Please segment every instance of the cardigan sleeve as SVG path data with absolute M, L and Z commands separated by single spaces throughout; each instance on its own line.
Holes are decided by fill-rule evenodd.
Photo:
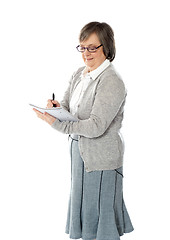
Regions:
M 68 111 L 70 111 L 69 106 L 70 92 L 72 79 L 73 77 L 73 75 L 69 82 L 67 89 L 64 94 L 62 101 L 60 103 L 61 106 Z
M 126 96 L 126 92 L 124 84 L 122 80 L 115 75 L 107 75 L 102 81 L 100 81 L 97 87 L 96 92 L 94 103 L 92 107 L 91 113 L 89 118 L 84 120 L 80 120 L 76 122 L 69 122 L 67 121 L 61 122 L 57 119 L 52 125 L 53 128 L 63 133 L 68 134 L 74 134 L 90 138 L 98 137 L 102 135 L 107 129 L 116 116 L 119 110 L 124 102 Z

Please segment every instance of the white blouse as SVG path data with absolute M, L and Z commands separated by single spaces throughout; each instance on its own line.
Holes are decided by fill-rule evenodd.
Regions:
M 70 112 L 74 115 L 76 114 L 78 106 L 80 103 L 83 97 L 84 93 L 86 90 L 91 81 L 93 81 L 97 78 L 99 74 L 105 70 L 110 64 L 110 62 L 107 58 L 98 68 L 90 72 L 88 72 L 87 66 L 82 73 L 81 78 L 81 80 L 77 85 L 73 93 L 72 97 L 70 101 Z

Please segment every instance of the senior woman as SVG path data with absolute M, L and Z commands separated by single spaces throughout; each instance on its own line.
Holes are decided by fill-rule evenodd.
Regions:
M 76 122 L 63 121 L 62 122 L 46 113 L 43 114 L 35 110 L 39 118 L 43 119 L 55 129 L 63 133 L 70 135 L 71 143 L 71 188 L 66 228 L 66 232 L 70 238 L 75 239 L 91 240 L 95 239 L 100 240 L 119 240 L 123 234 L 133 231 L 133 227 L 123 200 L 122 182 L 123 174 L 123 159 L 124 147 L 121 136 L 119 131 L 122 124 L 126 92 L 124 84 L 111 63 L 115 56 L 115 47 L 114 34 L 112 29 L 107 23 L 91 22 L 82 28 L 79 38 L 80 45 L 77 46 L 77 50 L 82 54 L 85 66 L 78 69 L 73 75 L 61 103 L 57 101 L 48 100 L 47 107 L 51 107 L 55 104 L 64 108 L 80 119 Z

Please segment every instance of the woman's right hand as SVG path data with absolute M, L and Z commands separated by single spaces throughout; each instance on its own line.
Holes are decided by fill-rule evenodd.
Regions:
M 53 108 L 53 104 L 56 104 L 56 107 L 60 107 L 60 103 L 58 101 L 54 100 L 48 99 L 47 103 L 47 107 L 45 108 Z

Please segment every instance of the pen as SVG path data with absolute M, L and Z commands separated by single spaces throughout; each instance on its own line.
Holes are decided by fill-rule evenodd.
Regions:
M 53 92 L 52 97 L 53 102 L 55 99 L 55 94 Z M 56 104 L 53 104 L 53 107 L 56 107 Z

